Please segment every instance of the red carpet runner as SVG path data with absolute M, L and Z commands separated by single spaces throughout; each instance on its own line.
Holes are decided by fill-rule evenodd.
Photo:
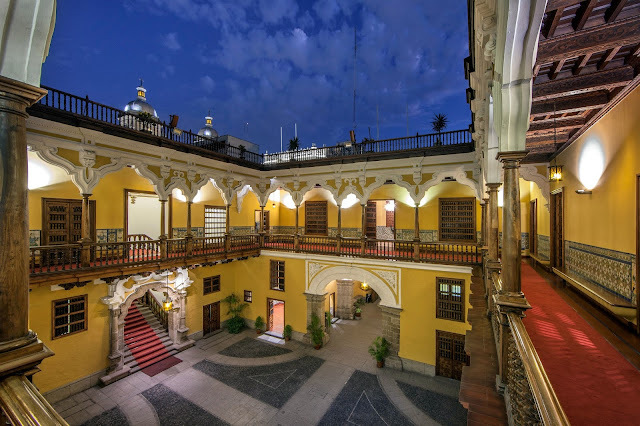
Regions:
M 181 362 L 181 360 L 171 355 L 164 344 L 159 338 L 138 309 L 136 301 L 131 306 L 125 319 L 124 336 L 125 343 L 134 357 L 139 368 L 149 376 L 153 376 Z
M 573 425 L 637 425 L 640 421 L 640 373 L 605 339 L 571 308 L 530 265 L 522 263 L 522 289 L 533 308 L 527 314 L 524 323 L 564 410 Z

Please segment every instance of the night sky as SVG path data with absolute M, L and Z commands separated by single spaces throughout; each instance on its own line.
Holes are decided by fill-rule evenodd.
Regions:
M 292 0 L 64 0 L 57 3 L 57 20 L 49 55 L 43 67 L 42 84 L 119 108 L 136 97 L 135 88 L 143 77 L 148 100 L 163 121 L 169 121 L 169 114 L 180 115 L 179 128 L 196 131 L 204 125 L 204 117 L 211 108 L 214 128 L 221 134 L 230 134 L 259 144 L 262 151 L 280 151 L 280 126 L 283 130 L 285 150 L 297 124 L 301 147 L 331 145 L 346 140 L 353 125 L 353 60 L 354 26 L 357 31 L 357 73 L 356 136 L 358 141 L 370 135 L 376 139 L 376 105 L 379 110 L 380 138 L 403 137 L 407 132 L 406 112 L 408 104 L 409 134 L 432 132 L 430 122 L 435 113 L 445 113 L 449 119 L 448 130 L 466 129 L 470 123 L 470 112 L 465 100 L 464 58 L 468 55 L 466 2 L 462 0 L 386 0 L 362 2 L 347 0 L 323 0 L 299 2 Z

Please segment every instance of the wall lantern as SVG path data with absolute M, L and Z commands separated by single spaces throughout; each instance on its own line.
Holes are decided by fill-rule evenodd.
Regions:
M 368 291 L 369 289 L 369 285 L 363 282 L 360 285 L 360 289 L 364 291 Z
M 548 167 L 549 171 L 549 181 L 551 182 L 555 182 L 562 181 L 562 166 L 560 165 L 555 164 Z
M 168 294 L 168 292 L 165 292 L 165 298 L 163 301 L 163 309 L 168 312 L 169 311 L 171 311 L 173 306 L 172 303 L 172 302 Z

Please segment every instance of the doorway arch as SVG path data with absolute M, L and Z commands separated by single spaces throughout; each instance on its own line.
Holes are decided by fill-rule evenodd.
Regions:
M 100 378 L 104 384 L 108 384 L 129 374 L 130 370 L 124 363 L 124 353 L 125 349 L 124 336 L 125 319 L 133 302 L 144 295 L 149 290 L 162 291 L 167 293 L 175 309 L 168 313 L 168 333 L 174 349 L 181 351 L 195 344 L 195 342 L 187 338 L 186 316 L 185 312 L 187 289 L 193 282 L 189 277 L 187 269 L 178 268 L 171 279 L 172 274 L 168 271 L 157 273 L 153 272 L 147 276 L 138 275 L 114 280 L 109 286 L 109 295 L 100 300 L 109 307 L 110 319 L 110 353 L 109 357 L 110 365 L 107 375 Z

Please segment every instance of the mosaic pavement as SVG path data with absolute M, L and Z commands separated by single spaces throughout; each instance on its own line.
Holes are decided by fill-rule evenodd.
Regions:
M 417 425 L 462 424 L 466 422 L 466 411 L 457 402 L 459 382 L 438 377 L 429 377 L 387 369 L 377 369 L 367 350 L 368 345 L 379 332 L 381 319 L 378 306 L 370 304 L 364 306 L 362 321 L 341 321 L 333 325 L 330 343 L 319 351 L 295 341 L 286 342 L 286 352 L 272 350 L 284 347 L 257 340 L 253 329 L 234 336 L 223 332 L 198 341 L 196 346 L 176 355 L 183 362 L 153 377 L 138 372 L 107 387 L 94 387 L 54 403 L 54 407 L 72 425 L 84 424 L 93 426 L 130 425 L 234 425 L 257 424 L 290 425 L 337 424 L 352 425 Z M 259 355 L 251 358 L 234 356 L 239 349 L 246 348 Z

